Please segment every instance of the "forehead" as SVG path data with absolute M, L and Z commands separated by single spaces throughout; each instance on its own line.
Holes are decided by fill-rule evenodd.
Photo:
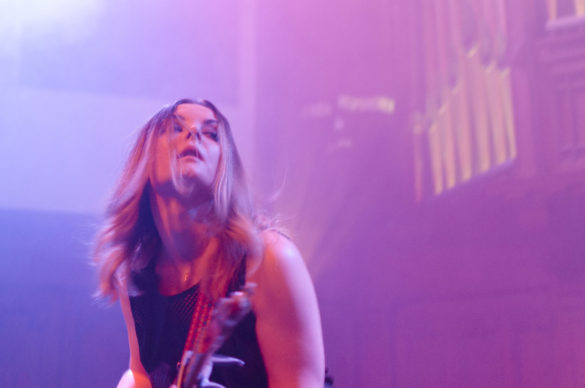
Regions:
M 177 105 L 175 112 L 176 117 L 187 124 L 203 122 L 209 120 L 216 120 L 214 112 L 209 108 L 205 106 L 197 104 L 189 103 Z

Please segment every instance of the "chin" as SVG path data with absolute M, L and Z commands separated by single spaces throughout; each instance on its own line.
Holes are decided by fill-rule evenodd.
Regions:
M 182 181 L 187 182 L 201 182 L 204 180 L 201 175 L 200 172 L 193 168 L 182 168 L 180 172 L 180 176 Z
M 177 184 L 178 187 L 176 187 L 177 191 L 182 195 L 186 197 L 190 197 L 204 192 L 208 193 L 212 193 L 212 183 L 202 180 L 201 177 L 195 174 L 183 174 Z

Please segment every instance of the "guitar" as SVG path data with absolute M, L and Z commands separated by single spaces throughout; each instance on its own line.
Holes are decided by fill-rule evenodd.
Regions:
M 229 337 L 239 322 L 251 309 L 250 297 L 256 285 L 247 283 L 241 291 L 232 292 L 228 297 L 220 299 L 214 308 L 209 322 L 204 330 L 202 339 L 194 343 L 193 348 L 184 352 L 177 378 L 177 383 L 170 388 L 201 388 L 210 387 L 221 388 L 222 386 L 209 380 L 214 363 L 235 363 L 243 366 L 243 361 L 231 357 L 215 356 L 214 354 Z

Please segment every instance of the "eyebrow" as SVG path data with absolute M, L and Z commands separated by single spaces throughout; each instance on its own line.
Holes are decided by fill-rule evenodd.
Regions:
M 219 121 L 216 119 L 207 119 L 202 122 L 202 127 L 208 125 L 213 125 L 217 126 L 219 125 Z M 174 116 L 175 122 L 179 124 L 182 124 L 182 122 L 185 122 L 185 117 L 184 117 L 181 115 L 175 113 Z
M 219 121 L 215 119 L 208 119 L 203 122 L 203 125 L 218 125 L 219 123 Z

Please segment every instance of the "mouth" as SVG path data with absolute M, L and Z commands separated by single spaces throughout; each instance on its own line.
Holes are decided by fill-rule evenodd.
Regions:
M 184 150 L 178 155 L 178 158 L 191 157 L 196 158 L 194 159 L 202 160 L 201 154 L 195 149 L 193 148 L 188 148 Z

